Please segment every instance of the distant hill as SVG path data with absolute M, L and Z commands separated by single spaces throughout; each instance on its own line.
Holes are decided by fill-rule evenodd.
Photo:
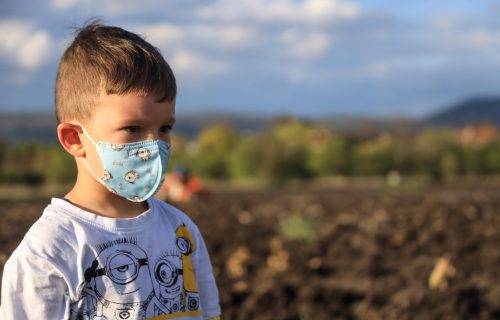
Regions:
M 331 126 L 335 131 L 352 135 L 368 135 L 389 129 L 402 128 L 406 130 L 418 131 L 425 127 L 434 126 L 461 127 L 468 124 L 481 123 L 490 123 L 500 126 L 500 97 L 471 99 L 452 106 L 419 121 L 412 119 L 404 119 L 378 118 L 374 119 L 348 116 L 334 116 L 306 120 Z M 191 138 L 197 136 L 200 131 L 215 124 L 225 124 L 233 127 L 241 133 L 249 133 L 262 131 L 281 118 L 236 113 L 232 114 L 212 112 L 204 113 L 178 113 L 174 133 Z M 54 114 L 26 113 L 13 113 L 9 114 L 0 114 L 0 141 L 14 142 L 33 141 L 57 142 L 56 127 L 56 120 Z
M 174 132 L 189 137 L 193 137 L 197 136 L 199 132 L 211 126 L 221 124 L 230 126 L 243 133 L 248 132 L 258 132 L 263 130 L 270 125 L 273 119 L 269 117 L 252 115 L 247 114 L 206 112 L 204 113 L 190 113 L 184 114 L 182 113 L 176 114 L 176 123 L 174 127 Z
M 174 133 L 190 138 L 196 137 L 201 131 L 213 125 L 222 124 L 230 126 L 243 134 L 261 132 L 279 120 L 292 118 L 288 116 L 277 116 L 273 117 L 253 115 L 249 114 L 207 112 L 205 113 L 180 113 L 176 115 L 176 123 L 174 127 Z M 57 143 L 56 120 L 54 114 L 42 114 L 38 113 L 13 114 L 0 114 L 0 141 L 15 143 L 29 141 L 37 141 Z M 321 124 L 332 127 L 335 131 L 351 135 L 364 134 L 370 135 L 391 128 L 402 126 L 408 128 L 414 123 L 410 120 L 398 119 L 376 119 L 346 116 L 334 116 L 320 119 L 301 119 L 309 122 Z
M 422 126 L 437 126 L 458 127 L 462 127 L 469 124 L 488 123 L 500 126 L 500 97 L 490 97 L 488 98 L 477 98 L 468 100 L 450 107 L 442 111 L 425 118 L 422 122 Z
M 13 143 L 24 141 L 33 141 L 56 142 L 57 140 L 56 123 L 55 115 L 50 113 L 20 113 L 18 114 L 13 113 L 9 114 L 0 114 L 0 141 L 15 142 Z
M 8 114 L 0 114 L 0 141 L 6 141 L 11 143 L 15 143 L 27 141 L 57 142 L 57 136 L 56 129 L 57 123 L 54 115 L 49 113 L 10 113 Z M 177 118 L 174 130 L 175 133 L 188 137 L 195 137 L 199 132 L 208 127 L 218 124 L 225 124 L 233 127 L 242 132 L 255 132 L 263 130 L 268 126 L 273 119 L 265 117 L 237 114 L 202 113 L 194 114 L 181 114 L 176 114 Z

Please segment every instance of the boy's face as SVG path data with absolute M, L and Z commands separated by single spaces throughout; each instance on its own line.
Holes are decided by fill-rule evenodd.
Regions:
M 104 95 L 93 111 L 90 119 L 84 128 L 88 133 L 96 142 L 103 141 L 119 144 L 148 140 L 162 140 L 170 144 L 171 136 L 171 131 L 175 121 L 175 101 L 165 102 L 157 102 L 155 98 L 150 96 L 142 97 L 133 93 L 122 95 Z
M 90 118 L 83 127 L 96 143 L 102 141 L 117 144 L 129 143 L 147 140 L 162 140 L 170 144 L 171 136 L 171 131 L 175 121 L 175 101 L 165 102 L 157 102 L 155 98 L 150 96 L 142 97 L 132 93 L 123 95 L 104 95 L 94 109 Z M 79 137 L 85 141 L 85 149 L 87 162 L 91 167 L 97 176 L 101 177 L 104 173 L 95 146 L 83 133 Z

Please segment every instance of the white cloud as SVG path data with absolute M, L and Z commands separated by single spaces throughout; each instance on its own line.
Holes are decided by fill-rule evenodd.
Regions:
M 45 31 L 37 31 L 32 35 L 27 38 L 22 46 L 19 51 L 18 62 L 24 67 L 31 70 L 36 69 L 43 65 L 46 62 L 50 52 L 50 48 L 51 42 L 50 35 Z
M 260 41 L 259 38 L 259 33 L 254 27 L 244 26 L 236 24 L 214 24 L 207 23 L 195 25 L 190 31 L 190 36 L 192 36 L 194 41 L 196 41 L 210 47 L 224 49 L 234 49 L 245 48 L 253 46 Z
M 293 57 L 303 59 L 314 59 L 322 56 L 328 51 L 331 40 L 327 34 L 320 32 L 304 32 L 294 29 L 290 29 L 282 33 L 281 38 L 282 40 L 288 48 L 287 52 Z
M 51 4 L 54 9 L 59 10 L 63 10 L 68 9 L 83 2 L 83 0 L 52 0 Z
M 0 49 L 4 52 L 15 52 L 16 48 L 20 46 L 23 40 L 22 35 L 27 34 L 28 30 L 32 28 L 32 23 L 23 21 L 21 20 L 9 19 L 7 20 L 0 21 Z
M 50 55 L 52 46 L 52 40 L 50 34 L 45 30 L 40 30 L 35 27 L 34 23 L 28 21 L 11 19 L 9 20 L 0 21 L 0 55 L 10 62 L 20 67 L 26 71 L 36 70 L 46 63 Z
M 351 18 L 355 17 L 359 14 L 359 10 L 357 6 L 351 3 L 344 2 L 331 0 L 310 0 L 303 3 L 303 8 L 306 16 L 310 19 L 316 20 L 317 19 L 326 21 L 331 18 L 334 17 Z
M 165 9 L 171 8 L 175 9 L 175 4 L 172 5 L 171 1 L 157 0 L 125 1 L 121 0 L 51 0 L 51 6 L 54 11 L 65 11 L 70 13 L 73 18 L 75 15 L 91 17 L 96 16 L 101 16 L 105 19 L 110 18 L 122 18 L 125 16 L 136 18 L 140 16 L 146 17 L 166 11 Z
M 170 63 L 175 73 L 181 76 L 190 78 L 191 79 L 201 79 L 210 76 L 221 75 L 229 71 L 229 66 L 227 62 L 221 60 L 208 58 L 198 53 L 186 50 L 180 50 L 175 53 L 170 61 Z
M 490 49 L 496 51 L 495 54 L 497 55 L 500 48 L 500 30 L 491 30 L 478 29 L 474 30 L 469 30 L 463 33 L 459 39 L 456 39 L 463 45 L 464 49 L 480 50 L 482 51 Z
M 213 4 L 205 6 L 199 10 L 199 16 L 203 18 L 213 19 L 219 21 L 240 21 L 245 20 L 265 22 L 311 23 L 312 24 L 318 24 L 328 22 L 335 18 L 342 19 L 350 19 L 356 17 L 359 13 L 359 9 L 354 3 L 338 0 L 302 0 L 298 1 L 286 0 L 276 0 L 272 1 L 262 0 L 246 0 L 242 1 L 224 0 L 218 0 Z
M 146 25 L 140 27 L 135 31 L 145 36 L 146 40 L 156 46 L 161 47 L 168 48 L 170 45 L 175 44 L 182 40 L 185 36 L 185 31 L 183 27 L 172 24 L 164 23 L 160 23 L 158 24 Z
M 146 11 L 148 7 L 147 0 L 141 1 L 123 1 L 109 0 L 105 1 L 87 0 L 52 0 L 51 3 L 52 7 L 57 11 L 70 10 L 75 10 L 77 7 L 80 12 L 92 12 L 93 15 L 105 14 L 107 16 L 119 16 L 124 14 L 135 13 Z

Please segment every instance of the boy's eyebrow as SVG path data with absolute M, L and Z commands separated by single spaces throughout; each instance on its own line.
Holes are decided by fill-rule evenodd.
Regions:
M 140 119 L 134 118 L 123 118 L 125 119 L 121 119 L 117 120 L 117 124 L 119 125 L 138 124 L 143 124 L 148 122 L 148 121 Z M 176 118 L 174 117 L 167 117 L 164 122 L 173 124 L 176 122 Z

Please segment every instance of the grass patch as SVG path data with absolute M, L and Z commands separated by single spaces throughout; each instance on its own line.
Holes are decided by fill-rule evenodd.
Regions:
M 280 223 L 280 232 L 284 239 L 291 240 L 295 240 L 312 241 L 317 238 L 318 231 L 318 227 L 319 223 L 317 219 L 303 214 L 293 214 L 283 219 Z

